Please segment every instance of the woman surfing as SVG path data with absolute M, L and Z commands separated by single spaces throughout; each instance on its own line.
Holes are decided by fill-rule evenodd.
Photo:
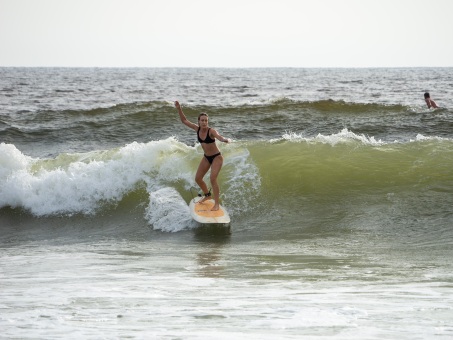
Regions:
M 203 179 L 209 169 L 211 169 L 210 180 L 215 202 L 211 210 L 215 211 L 219 209 L 219 203 L 220 189 L 217 180 L 217 178 L 223 164 L 223 157 L 215 142 L 215 138 L 222 142 L 229 143 L 230 139 L 222 137 L 215 129 L 209 127 L 208 123 L 209 119 L 208 115 L 205 113 L 201 113 L 198 117 L 198 124 L 193 123 L 188 120 L 182 110 L 181 106 L 178 101 L 175 101 L 175 106 L 177 109 L 182 123 L 197 132 L 197 137 L 204 151 L 204 155 L 200 162 L 198 169 L 195 176 L 195 180 L 204 194 L 204 197 L 198 202 L 201 203 L 210 198 L 211 194 L 206 184 Z

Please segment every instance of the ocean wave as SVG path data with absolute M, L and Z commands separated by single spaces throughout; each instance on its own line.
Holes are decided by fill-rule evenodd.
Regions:
M 392 138 L 409 137 L 414 131 L 419 134 L 446 137 L 450 136 L 452 121 L 447 109 L 439 113 L 415 115 L 412 108 L 400 105 L 364 104 L 330 100 L 309 102 L 292 100 L 284 97 L 273 100 L 236 106 L 227 104 L 220 106 L 183 104 L 185 114 L 192 121 L 196 121 L 199 112 L 207 112 L 211 118 L 211 126 L 217 128 L 223 133 L 236 140 L 253 140 L 278 138 L 286 131 L 307 136 L 328 135 L 345 128 L 357 134 L 387 142 Z M 86 151 L 85 142 L 90 140 L 95 146 L 104 144 L 108 147 L 127 144 L 133 141 L 145 142 L 151 139 L 163 139 L 176 134 L 180 140 L 190 144 L 194 139 L 190 131 L 182 129 L 172 101 L 149 101 L 125 103 L 111 106 L 77 110 L 44 110 L 24 113 L 13 118 L 1 116 L 0 139 L 4 142 L 25 145 L 35 140 L 52 141 L 50 147 L 57 144 L 69 144 L 82 151 Z
M 230 110 L 233 112 L 247 112 L 251 113 L 259 111 L 278 111 L 282 110 L 297 111 L 303 112 L 304 111 L 323 112 L 321 113 L 331 112 L 339 114 L 371 113 L 376 112 L 406 113 L 413 112 L 413 107 L 402 105 L 372 103 L 350 102 L 342 100 L 332 100 L 302 101 L 283 96 L 283 97 L 272 98 L 265 100 L 250 101 L 249 103 L 223 103 L 222 106 L 211 106 L 187 103 L 181 103 L 186 107 L 190 109 L 209 112 L 214 111 L 228 112 Z
M 203 155 L 200 146 L 191 147 L 172 138 L 144 143 L 133 142 L 123 147 L 107 150 L 99 150 L 83 153 L 63 153 L 54 158 L 34 158 L 25 155 L 12 144 L 0 143 L 0 208 L 10 207 L 23 209 L 38 217 L 51 216 L 94 215 L 105 209 L 109 209 L 117 205 L 124 199 L 135 199 L 137 205 L 148 204 L 144 218 L 158 229 L 169 231 L 162 223 L 163 216 L 168 216 L 168 207 L 155 206 L 167 204 L 166 199 L 174 200 L 173 205 L 181 205 L 181 201 L 173 191 L 177 191 L 187 203 L 190 198 L 190 188 L 195 186 L 194 177 L 199 162 Z M 224 186 L 221 198 L 232 197 L 231 213 L 247 206 L 248 199 L 259 189 L 259 175 L 245 148 L 239 144 L 224 151 L 229 156 L 225 162 L 220 185 Z M 182 225 L 173 218 L 173 232 L 175 224 Z M 160 193 L 166 188 L 167 196 Z M 143 190 L 148 193 L 148 197 L 142 195 Z M 162 198 L 155 200 L 156 195 Z
M 272 100 L 265 105 L 293 108 L 308 109 L 324 112 L 332 112 L 348 114 L 355 113 L 374 112 L 374 111 L 397 112 L 405 112 L 410 108 L 403 105 L 389 105 L 374 103 L 349 102 L 342 100 L 332 100 L 304 101 L 294 100 L 284 97 L 283 97 Z
M 371 113 L 376 111 L 397 113 L 414 112 L 414 108 L 402 105 L 389 105 L 373 103 L 347 102 L 343 100 L 328 100 L 306 101 L 295 100 L 287 97 L 279 97 L 266 100 L 251 101 L 245 104 L 243 103 L 225 102 L 218 105 L 206 105 L 195 103 L 181 103 L 184 109 L 190 112 L 216 112 L 222 114 L 246 112 L 250 113 L 266 111 L 279 111 L 283 110 L 296 111 L 301 111 L 312 110 L 315 112 L 333 112 L 338 114 Z M 146 112 L 175 113 L 174 104 L 173 100 L 163 101 L 152 101 L 128 102 L 111 105 L 105 105 L 83 109 L 41 110 L 36 111 L 32 116 L 37 120 L 43 119 L 46 120 L 64 116 L 102 116 L 116 113 L 129 114 L 127 113 Z
M 412 141 L 403 141 L 386 142 L 362 135 L 358 135 L 345 129 L 336 134 L 323 135 L 307 138 L 297 134 L 287 133 L 280 139 L 270 141 L 265 149 L 260 145 L 250 147 L 252 156 L 260 169 L 262 175 L 266 174 L 262 181 L 270 184 L 270 191 L 292 193 L 297 196 L 318 194 L 341 195 L 357 192 L 372 192 L 376 190 L 390 191 L 397 190 L 422 190 L 444 184 L 448 191 L 453 189 L 453 140 L 448 138 L 426 137 L 419 135 Z
M 292 206 L 299 201 L 309 199 L 323 200 L 349 199 L 379 194 L 385 202 L 389 193 L 404 192 L 409 195 L 430 191 L 451 197 L 453 189 L 453 139 L 419 136 L 410 141 L 383 142 L 345 129 L 338 133 L 307 138 L 297 134 L 286 133 L 279 140 L 239 141 L 221 146 L 225 159 L 220 178 L 221 198 L 234 218 L 273 209 L 275 204 L 286 204 Z M 176 206 L 186 206 L 191 198 L 190 188 L 195 186 L 194 175 L 203 153 L 199 145 L 189 146 L 172 137 L 165 139 L 143 143 L 134 142 L 118 148 L 80 153 L 62 153 L 53 158 L 34 158 L 24 154 L 12 144 L 0 143 L 0 208 L 8 207 L 22 209 L 38 217 L 49 216 L 94 215 L 118 205 L 124 200 L 134 200 L 133 204 L 146 206 L 143 218 L 156 229 L 167 231 L 177 231 L 191 226 L 184 214 L 174 214 L 169 208 L 169 199 Z

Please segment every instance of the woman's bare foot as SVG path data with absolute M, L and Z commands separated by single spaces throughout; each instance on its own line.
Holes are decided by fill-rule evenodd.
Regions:
M 218 202 L 216 205 L 215 203 L 211 210 L 212 211 L 218 211 L 220 208 Z

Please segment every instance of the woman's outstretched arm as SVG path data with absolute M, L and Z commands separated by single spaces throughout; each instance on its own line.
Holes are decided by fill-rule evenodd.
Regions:
M 175 101 L 175 107 L 177 108 L 180 119 L 182 123 L 194 130 L 198 130 L 198 125 L 193 123 L 188 120 L 182 110 L 181 106 L 178 101 Z

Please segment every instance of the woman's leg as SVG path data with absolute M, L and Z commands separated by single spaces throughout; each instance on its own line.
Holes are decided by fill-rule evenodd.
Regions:
M 224 156 L 220 155 L 215 157 L 211 165 L 211 170 L 210 179 L 214 197 L 215 204 L 211 210 L 219 210 L 219 203 L 220 189 L 217 180 L 220 171 L 223 164 L 223 157 Z
M 204 194 L 208 193 L 209 191 L 207 186 L 203 179 L 205 175 L 208 171 L 211 165 L 209 163 L 205 157 L 203 156 L 202 160 L 201 160 L 197 171 L 195 176 L 195 180 L 196 182 L 199 186 Z M 206 196 L 205 198 L 200 201 L 203 201 L 206 199 Z

